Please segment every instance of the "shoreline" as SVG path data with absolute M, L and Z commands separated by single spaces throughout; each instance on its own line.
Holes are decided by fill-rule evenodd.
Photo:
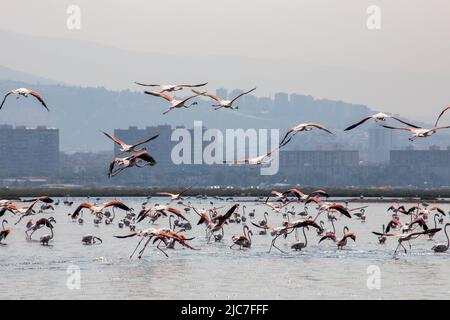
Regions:
M 332 198 L 345 198 L 338 201 L 361 202 L 410 202 L 425 201 L 429 202 L 450 203 L 450 189 L 419 190 L 407 189 L 367 188 L 325 188 Z M 159 196 L 155 193 L 163 191 L 176 193 L 180 192 L 183 188 L 139 188 L 119 187 L 89 188 L 91 187 L 63 188 L 56 188 L 0 188 L 0 199 L 16 198 L 23 197 L 34 197 L 45 195 L 56 197 L 143 197 L 149 196 L 154 197 Z M 267 197 L 273 189 L 206 189 L 198 188 L 187 191 L 186 196 L 205 195 L 211 197 Z M 310 188 L 305 188 L 301 190 L 308 193 L 316 189 Z M 285 187 L 276 189 L 280 190 L 284 190 L 289 188 Z

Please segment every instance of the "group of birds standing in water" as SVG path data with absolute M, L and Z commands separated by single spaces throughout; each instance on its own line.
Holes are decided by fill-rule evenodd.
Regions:
M 226 199 L 216 196 L 211 198 L 203 195 L 187 195 L 192 189 L 187 187 L 179 193 L 157 192 L 158 200 L 165 196 L 169 200 L 164 204 L 155 203 L 149 206 L 151 197 L 147 197 L 139 211 L 118 200 L 100 202 L 101 198 L 96 198 L 94 202 L 81 202 L 68 216 L 68 221 L 82 225 L 86 222 L 83 214 L 87 211 L 92 217 L 92 223 L 96 226 L 116 226 L 120 229 L 129 228 L 129 233 L 113 236 L 119 239 L 140 238 L 129 258 L 131 259 L 138 250 L 138 258 L 141 258 L 150 242 L 168 258 L 167 249 L 175 249 L 177 245 L 192 250 L 199 250 L 190 243 L 195 237 L 187 235 L 193 230 L 192 215 L 197 216 L 196 225 L 204 228 L 204 245 L 228 242 L 225 231 L 233 225 L 242 225 L 242 233 L 233 235 L 228 239 L 231 249 L 251 249 L 253 236 L 271 236 L 269 254 L 274 249 L 286 254 L 286 248 L 280 248 L 279 241 L 291 238 L 290 247 L 292 251 L 301 251 L 309 245 L 307 231 L 314 229 L 319 244 L 326 240 L 335 243 L 337 250 L 341 250 L 348 245 L 348 240 L 357 241 L 357 233 L 350 230 L 345 220 L 356 219 L 363 223 L 367 221 L 367 205 L 351 208 L 348 201 L 341 203 L 328 200 L 329 196 L 325 190 L 315 190 L 308 195 L 295 187 L 282 192 L 274 190 L 267 196 L 254 199 L 236 200 L 232 197 Z M 403 243 L 408 243 L 410 250 L 412 241 L 421 237 L 433 240 L 440 231 L 444 230 L 447 243 L 435 243 L 430 249 L 440 254 L 448 251 L 450 243 L 447 231 L 450 222 L 445 223 L 447 214 L 441 207 L 422 202 L 407 208 L 400 204 L 391 205 L 386 211 L 386 223 L 382 225 L 381 231 L 372 231 L 374 244 L 384 245 L 389 237 L 398 240 L 394 255 L 396 256 L 402 248 L 406 255 L 408 249 Z M 55 200 L 48 196 L 42 196 L 37 198 L 0 200 L 0 217 L 2 221 L 2 228 L 0 232 L 0 245 L 6 245 L 7 238 L 13 229 L 7 227 L 6 213 L 17 219 L 14 226 L 27 219 L 25 231 L 26 241 L 33 241 L 33 233 L 45 227 L 50 233 L 43 234 L 37 241 L 46 246 L 53 240 L 56 221 L 49 213 L 59 206 L 73 207 L 74 201 L 64 200 Z M 81 243 L 85 245 L 101 245 L 105 240 L 93 234 L 86 234 L 81 237 Z M 268 217 L 281 222 L 274 226 L 269 223 Z M 117 218 L 115 210 L 123 210 L 123 218 Z M 255 206 L 252 211 L 245 212 L 248 204 Z M 203 200 L 210 201 L 207 206 L 199 207 Z M 44 216 L 33 222 L 33 217 L 40 214 Z M 315 215 L 309 211 L 311 205 L 315 206 Z M 342 233 L 337 228 L 337 224 L 342 224 Z M 191 203 L 191 198 L 195 199 L 196 206 Z M 217 200 L 219 207 L 212 202 Z
M 195 238 L 184 235 L 193 228 L 187 214 L 194 212 L 199 218 L 197 225 L 204 225 L 206 243 L 225 241 L 225 232 L 226 226 L 233 223 L 242 224 L 242 233 L 231 237 L 231 248 L 251 249 L 253 232 L 261 236 L 270 234 L 272 238 L 269 252 L 274 248 L 286 254 L 277 244 L 278 239 L 285 239 L 293 233 L 295 239 L 291 246 L 291 250 L 303 250 L 309 245 L 306 231 L 311 228 L 315 229 L 320 242 L 325 241 L 335 242 L 338 249 L 344 249 L 349 239 L 356 241 L 357 235 L 344 224 L 341 235 L 336 229 L 335 223 L 355 217 L 362 222 L 366 222 L 366 207 L 350 208 L 347 203 L 340 203 L 327 200 L 329 196 L 323 189 L 307 194 L 296 188 L 281 192 L 273 190 L 266 199 L 255 199 L 256 203 L 265 207 L 263 220 L 256 222 L 256 210 L 245 213 L 246 206 L 236 202 L 221 213 L 222 207 L 217 207 L 210 201 L 211 208 L 199 208 L 183 200 L 190 187 L 177 194 L 163 192 L 158 195 L 171 198 L 167 204 L 156 204 L 147 208 L 148 199 L 142 205 L 141 211 L 137 215 L 133 209 L 121 201 L 115 200 L 102 203 L 93 203 L 83 202 L 69 215 L 71 221 L 84 224 L 83 211 L 88 210 L 92 215 L 95 226 L 100 224 L 111 225 L 115 220 L 115 209 L 123 210 L 126 216 L 118 222 L 119 228 L 129 227 L 131 233 L 114 236 L 120 239 L 138 237 L 140 239 L 130 257 L 140 248 L 138 258 L 142 256 L 149 243 L 156 244 L 156 248 L 168 256 L 165 249 L 173 249 L 177 244 L 192 250 L 198 250 L 189 243 Z M 411 241 L 421 237 L 427 237 L 431 239 L 443 229 L 437 226 L 444 223 L 445 212 L 441 208 L 424 203 L 420 203 L 408 209 L 400 205 L 394 205 L 388 208 L 389 219 L 380 232 L 373 232 L 379 244 L 384 244 L 387 238 L 395 238 L 398 242 L 394 255 L 401 249 L 408 252 L 403 243 L 408 243 L 411 249 Z M 161 91 L 145 91 L 146 94 L 167 100 L 169 106 L 164 114 L 176 109 L 189 108 L 198 103 L 192 99 L 199 97 L 207 97 L 215 101 L 214 110 L 224 109 L 237 110 L 236 102 L 239 98 L 256 90 L 255 88 L 241 93 L 229 101 L 206 91 L 199 91 L 208 83 L 175 85 L 135 83 L 141 86 L 160 87 Z M 127 143 L 103 131 L 104 135 L 119 146 L 120 152 L 110 163 L 108 176 L 113 177 L 128 168 L 154 166 L 157 162 L 143 145 L 157 138 L 158 134 L 141 142 Z M 32 199 L 0 199 L 0 219 L 8 213 L 18 217 L 16 225 L 25 218 L 40 214 L 45 214 L 61 203 L 47 196 Z M 450 128 L 450 126 L 438 126 L 440 119 L 450 107 L 446 107 L 439 115 L 433 128 L 425 129 L 409 123 L 395 116 L 383 113 L 377 113 L 349 126 L 345 131 L 350 131 L 370 120 L 378 122 L 391 119 L 407 126 L 405 127 L 382 126 L 389 129 L 402 130 L 412 133 L 410 140 L 428 137 L 440 130 Z M 330 134 L 334 133 L 322 124 L 310 122 L 297 125 L 289 128 L 277 148 L 255 158 L 247 158 L 230 162 L 234 164 L 260 165 L 266 163 L 274 152 L 288 144 L 297 133 L 318 129 Z M 44 217 L 34 221 L 30 219 L 26 224 L 26 239 L 31 240 L 34 233 L 42 228 L 50 229 L 50 234 L 41 235 L 39 242 L 47 246 L 54 237 L 54 227 L 56 220 L 52 217 Z M 10 94 L 25 97 L 33 96 L 49 111 L 47 104 L 39 92 L 19 87 L 6 93 L 0 106 L 1 110 Z M 447 230 L 450 223 L 445 223 L 444 229 L 447 243 L 437 244 L 431 248 L 436 252 L 446 252 L 450 246 Z M 100 244 L 104 241 L 93 234 L 85 234 L 80 241 L 86 245 Z M 8 221 L 4 218 L 0 232 L 0 244 L 5 245 L 6 238 L 11 232 L 11 228 L 7 228 Z M 191 88 L 193 94 L 183 99 L 176 98 L 170 95 L 185 88 Z M 281 225 L 270 226 L 267 219 L 270 209 L 272 214 L 281 216 Z M 167 217 L 169 227 L 157 227 L 158 221 Z M 137 229 L 137 225 L 147 220 L 153 227 Z M 316 212 L 314 216 L 308 213 L 309 204 L 316 204 Z M 429 229 L 428 222 L 431 215 L 434 221 L 434 227 Z M 74 203 L 66 199 L 63 204 L 69 207 Z M 170 203 L 176 200 L 181 209 Z M 302 211 L 295 207 L 299 204 L 304 206 Z M 299 228 L 303 236 L 302 241 L 299 236 Z M 123 154 L 129 154 L 125 157 L 118 157 Z M 251 230 L 249 224 L 257 229 Z M 195 196 L 202 200 L 204 196 Z M 40 210 L 35 209 L 41 203 Z

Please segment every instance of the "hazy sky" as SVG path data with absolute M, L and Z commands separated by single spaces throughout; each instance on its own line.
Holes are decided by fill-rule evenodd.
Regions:
M 172 0 L 168 1 L 126 0 L 45 0 L 33 1 L 17 0 L 3 3 L 0 13 L 0 29 L 41 36 L 84 39 L 134 51 L 165 53 L 193 56 L 219 54 L 230 54 L 256 58 L 267 58 L 277 60 L 295 60 L 327 66 L 360 69 L 398 71 L 408 73 L 428 74 L 449 76 L 450 72 L 450 1 L 446 0 L 288 0 L 229 0 L 225 1 L 203 0 Z M 79 5 L 81 9 L 82 30 L 71 31 L 66 28 L 67 8 L 70 4 Z M 378 5 L 381 9 L 381 30 L 368 30 L 366 26 L 367 15 L 366 10 L 369 5 Z M 450 104 L 443 99 L 434 103 Z M 321 94 L 326 98 L 326 91 Z

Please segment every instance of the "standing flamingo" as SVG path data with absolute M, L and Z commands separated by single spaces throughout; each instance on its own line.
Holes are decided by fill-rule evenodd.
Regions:
M 6 228 L 5 229 L 5 224 L 9 223 L 8 222 L 7 220 L 3 220 L 2 223 L 2 230 L 0 232 L 0 244 L 4 245 L 6 244 L 2 243 L 2 240 L 6 239 L 6 237 L 10 234 L 11 230 L 12 229 Z
M 252 231 L 247 227 L 249 226 L 244 225 L 243 230 L 243 235 L 237 236 L 239 235 L 235 235 L 232 237 L 233 245 L 230 246 L 230 248 L 232 248 L 236 245 L 238 245 L 240 250 L 242 247 L 246 248 L 250 248 L 251 246 L 251 235 L 253 235 Z
M 444 232 L 447 240 L 447 244 L 442 244 L 442 243 L 434 245 L 432 248 L 433 251 L 436 252 L 440 253 L 445 252 L 449 249 L 450 243 L 449 237 L 447 232 L 447 228 L 450 224 L 450 223 L 446 223 L 444 227 Z

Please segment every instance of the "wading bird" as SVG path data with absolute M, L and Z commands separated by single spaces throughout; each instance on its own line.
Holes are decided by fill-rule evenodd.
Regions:
M 169 92 L 173 92 L 181 90 L 183 90 L 183 88 L 187 88 L 202 87 L 208 84 L 209 83 L 195 84 L 194 85 L 188 84 L 181 84 L 177 85 L 167 84 L 146 84 L 138 82 L 134 83 L 141 86 L 154 87 L 159 87 L 162 89 L 159 93 Z
M 319 123 L 301 123 L 296 126 L 289 128 L 286 134 L 280 143 L 281 146 L 286 140 L 289 136 L 289 140 L 299 132 L 304 132 L 313 130 L 313 128 L 316 128 L 324 131 L 330 134 L 335 135 L 331 131 L 321 124 Z
M 356 234 L 353 232 L 349 232 L 348 226 L 347 228 L 345 225 L 344 230 L 344 232 L 343 237 L 337 240 L 337 243 L 338 249 L 342 249 L 347 243 L 347 239 L 350 238 L 354 241 L 356 241 Z
M 446 223 L 444 227 L 444 232 L 447 240 L 447 244 L 444 244 L 442 243 L 434 245 L 432 248 L 433 251 L 436 252 L 440 253 L 445 252 L 449 249 L 450 243 L 449 237 L 447 231 L 447 227 L 450 226 L 450 223 Z
M 46 234 L 40 237 L 40 243 L 45 246 L 49 246 L 49 243 L 54 237 L 53 227 L 51 227 L 50 230 L 51 234 Z M 31 239 L 31 234 L 30 237 Z
M 82 237 L 82 244 L 87 245 L 92 245 L 96 243 L 96 241 L 100 241 L 98 242 L 102 243 L 102 239 L 98 237 L 94 236 L 91 234 L 87 234 Z
M 251 238 L 252 234 L 253 235 L 252 231 L 247 227 L 249 226 L 244 225 L 243 230 L 243 235 L 236 235 L 232 236 L 232 240 L 233 244 L 229 247 L 232 248 L 237 245 L 238 247 L 239 245 L 239 249 L 246 248 L 250 248 L 252 243 Z
M 30 95 L 34 97 L 49 111 L 47 105 L 42 96 L 39 92 L 25 88 L 17 88 L 19 89 L 14 89 L 9 91 L 5 94 L 4 98 L 0 106 L 0 111 L 9 95 L 14 94 L 18 94 L 17 99 L 21 96 L 26 97 L 27 99 L 28 95 Z
M 234 214 L 236 210 L 239 206 L 239 204 L 235 204 L 223 215 L 216 215 L 214 221 L 210 218 L 206 212 L 199 212 L 195 207 L 191 207 L 200 217 L 199 221 L 198 221 L 197 225 L 205 224 L 207 232 L 208 244 L 211 238 L 216 232 L 220 231 L 224 232 L 223 230 L 223 226 L 230 217 Z
M 254 88 L 250 90 L 242 93 L 238 95 L 234 98 L 230 100 L 225 100 L 221 98 L 216 95 L 206 92 L 201 92 L 194 90 L 192 90 L 195 94 L 200 95 L 206 96 L 218 102 L 218 104 L 215 104 L 211 106 L 216 110 L 223 108 L 227 108 L 230 109 L 235 110 L 239 108 L 238 106 L 234 107 L 233 108 L 233 103 L 238 99 L 243 96 L 248 94 L 257 89 L 255 88 Z
M 7 220 L 3 220 L 2 223 L 2 230 L 0 232 L 0 244 L 4 245 L 5 244 L 1 242 L 10 234 L 11 230 L 12 229 L 6 228 L 5 229 L 5 224 L 9 223 L 8 222 Z
M 390 118 L 400 122 L 409 126 L 413 128 L 420 128 L 416 126 L 406 122 L 396 117 L 383 113 L 378 113 L 371 116 L 367 117 L 363 119 L 359 122 L 352 125 L 345 129 L 344 130 L 344 131 L 348 131 L 353 129 L 367 121 L 374 118 L 375 122 L 382 121 L 386 121 L 386 119 Z
M 118 174 L 124 170 L 128 168 L 135 167 L 142 168 L 146 166 L 153 166 L 156 164 L 156 160 L 146 151 L 141 151 L 124 158 L 119 158 L 117 157 L 112 160 L 109 167 L 108 177 L 112 177 Z M 117 164 L 119 168 L 114 168 Z
M 350 238 L 354 241 L 356 241 L 356 234 L 352 232 L 349 232 L 349 228 L 346 226 L 344 226 L 343 231 L 343 235 L 341 238 L 337 239 L 334 231 L 332 232 L 327 232 L 325 236 L 322 237 L 319 241 L 319 243 L 323 241 L 323 240 L 330 239 L 336 242 L 338 249 L 342 249 L 347 243 L 347 239 Z M 333 227 L 334 229 L 334 224 Z
M 412 133 L 412 137 L 408 138 L 411 142 L 418 138 L 425 138 L 430 136 L 436 133 L 438 131 L 437 130 L 450 128 L 450 126 L 441 126 L 428 129 L 416 128 L 404 128 L 394 127 L 383 125 L 383 127 L 390 129 L 407 131 Z
M 137 150 L 136 151 L 136 147 L 140 146 L 153 140 L 159 137 L 159 134 L 156 135 L 148 139 L 131 145 L 127 144 L 114 136 L 110 135 L 106 132 L 102 132 L 102 133 L 114 142 L 120 146 L 120 151 L 119 155 L 125 153 L 136 153 L 141 151 L 148 150 L 144 147 Z
M 296 238 L 296 242 L 291 245 L 291 249 L 295 250 L 296 251 L 300 251 L 305 248 L 307 247 L 308 241 L 305 230 L 306 229 L 310 230 L 309 229 L 308 227 L 303 227 L 302 230 L 304 238 L 304 242 L 299 241 L 298 238 L 297 233 L 295 234 Z
M 387 238 L 385 234 L 385 226 L 383 223 L 382 228 L 382 232 L 381 234 L 377 233 L 378 237 L 379 244 L 383 244 L 385 243 Z
M 168 110 L 167 110 L 162 114 L 166 114 L 172 110 L 178 108 L 188 108 L 193 105 L 197 105 L 197 101 L 196 103 L 195 101 L 188 105 L 186 105 L 186 102 L 200 95 L 201 94 L 196 94 L 183 99 L 184 100 L 178 100 L 174 98 L 168 94 L 149 91 L 145 91 L 145 93 L 151 95 L 155 96 L 160 97 L 166 100 L 171 104 Z

